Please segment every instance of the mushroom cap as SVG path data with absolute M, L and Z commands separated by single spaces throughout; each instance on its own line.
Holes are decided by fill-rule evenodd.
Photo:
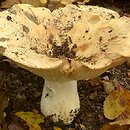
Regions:
M 125 17 L 120 17 L 118 13 L 111 10 L 96 6 L 82 6 L 68 5 L 64 8 L 60 8 L 51 12 L 47 9 L 43 7 L 35 8 L 29 5 L 24 5 L 19 4 L 14 6 L 6 11 L 0 12 L 0 29 L 0 49 L 1 54 L 16 62 L 20 66 L 32 72 L 49 80 L 56 80 L 69 79 L 76 80 L 93 78 L 101 74 L 110 68 L 122 63 L 130 57 L 130 18 Z

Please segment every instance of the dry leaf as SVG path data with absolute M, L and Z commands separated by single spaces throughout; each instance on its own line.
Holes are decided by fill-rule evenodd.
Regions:
M 61 4 L 65 5 L 72 4 L 73 1 L 74 3 L 74 0 L 61 0 Z
M 20 1 L 24 4 L 29 4 L 34 6 L 35 7 L 43 7 L 45 3 L 46 5 L 47 1 L 48 0 L 22 0 Z
M 123 119 L 115 121 L 110 123 L 110 125 L 116 125 L 116 124 L 121 126 L 124 125 L 129 125 L 130 123 L 130 118 L 125 118 L 127 119 Z
M 15 4 L 21 3 L 22 4 L 29 4 L 34 6 L 35 7 L 43 7 L 45 3 L 46 5 L 47 1 L 48 0 L 6 0 L 3 2 L 2 3 L 0 7 L 1 8 L 7 8 L 5 9 L 9 8 Z
M 129 79 L 130 77 L 130 72 L 127 73 L 128 77 Z
M 21 1 L 19 0 L 4 0 L 6 1 L 2 2 L 0 8 L 6 8 L 4 9 L 9 8 L 11 7 L 15 4 L 21 3 Z
M 56 126 L 54 126 L 54 130 L 62 130 L 62 129 Z
M 41 130 L 40 126 L 39 125 L 39 124 L 44 122 L 44 117 L 40 114 L 38 114 L 34 112 L 17 112 L 16 115 L 26 122 L 26 123 L 29 127 L 29 130 Z
M 91 0 L 61 0 L 61 4 L 68 5 L 69 4 L 73 4 L 71 3 L 76 2 L 79 3 L 77 2 L 82 3 L 87 3 Z
M 108 94 L 112 92 L 114 89 L 115 91 L 115 86 L 113 82 L 106 80 L 104 80 L 102 81 L 104 90 L 106 94 Z
M 86 3 L 90 1 L 91 0 L 84 0 L 85 3 L 86 1 Z
M 128 126 L 124 125 L 126 126 L 114 125 L 105 124 L 101 129 L 102 130 L 129 130 L 130 126 L 126 125 Z
M 106 98 L 104 104 L 104 113 L 105 117 L 111 120 L 115 119 L 121 115 L 125 110 L 127 105 L 127 100 L 128 98 L 124 95 L 128 92 L 121 87 L 118 87 L 118 88 L 110 93 Z
M 122 126 L 123 125 L 130 125 L 130 99 L 127 104 L 126 110 L 113 122 L 109 123 L 112 125 L 116 125 L 115 124 Z M 127 93 L 126 96 L 128 96 Z
M 106 118 L 110 119 L 114 119 L 116 120 L 108 124 L 113 125 L 118 125 L 123 126 L 130 125 L 130 91 L 125 89 L 125 88 L 122 87 L 118 87 L 118 88 L 109 94 L 104 103 L 104 114 Z

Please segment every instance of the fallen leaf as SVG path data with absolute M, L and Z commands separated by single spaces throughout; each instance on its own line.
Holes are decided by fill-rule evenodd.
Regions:
M 15 4 L 21 3 L 21 1 L 19 0 L 4 0 L 6 1 L 2 2 L 0 8 L 6 8 L 4 9 L 9 8 L 11 7 Z
M 118 88 L 109 94 L 106 99 L 104 103 L 104 113 L 105 117 L 111 120 L 112 118 L 112 120 L 115 119 L 114 121 L 109 123 L 111 125 L 127 126 L 130 125 L 130 91 L 122 87 L 118 87 Z
M 111 93 L 114 89 L 115 91 L 115 86 L 113 82 L 105 80 L 102 81 L 104 90 L 106 94 L 107 94 Z
M 128 77 L 129 79 L 130 77 L 130 72 L 127 73 Z
M 110 125 L 121 125 L 119 126 L 125 125 L 129 125 L 130 123 L 130 118 L 125 118 L 127 119 L 123 119 L 115 121 L 110 123 Z
M 84 0 L 84 2 L 88 3 L 90 0 Z
M 130 100 L 128 103 L 128 106 L 127 106 L 125 111 L 117 118 L 116 119 L 115 121 L 109 123 L 109 124 L 114 125 L 121 125 L 119 126 L 126 125 L 130 125 Z
M 56 126 L 54 126 L 54 130 L 62 130 L 62 129 Z
M 41 3 L 45 4 L 47 1 L 48 0 L 40 0 Z M 36 1 L 37 0 L 35 0 L 35 1 Z
M 118 87 L 118 88 L 110 93 L 106 98 L 104 104 L 104 113 L 105 117 L 111 120 L 115 119 L 121 115 L 125 110 L 126 109 L 128 97 L 124 96 L 126 95 L 127 92 L 128 94 L 127 90 L 123 89 L 123 87 Z M 130 99 L 130 94 L 129 97 Z
M 21 0 L 21 3 L 25 4 L 29 4 L 34 6 L 35 7 L 43 7 L 45 3 L 46 5 L 47 1 L 48 0 Z
M 74 0 L 61 0 L 61 4 L 65 5 L 72 4 L 73 1 L 74 3 Z
M 39 125 L 39 124 L 44 122 L 44 117 L 40 114 L 35 113 L 37 112 L 17 112 L 16 115 L 26 122 L 26 123 L 29 127 L 29 130 L 41 130 L 40 126 Z
M 103 130 L 129 130 L 130 126 L 126 125 L 128 126 L 124 125 L 126 126 L 114 125 L 106 124 L 100 129 Z
M 72 2 L 83 3 L 87 3 L 91 0 L 61 0 L 61 4 L 66 5 L 74 3 Z
M 4 0 L 6 1 L 2 2 L 0 8 L 5 8 L 6 9 L 11 7 L 15 4 L 20 4 L 18 3 L 25 4 L 29 4 L 34 6 L 35 7 L 43 7 L 45 3 L 46 5 L 47 1 L 48 0 Z

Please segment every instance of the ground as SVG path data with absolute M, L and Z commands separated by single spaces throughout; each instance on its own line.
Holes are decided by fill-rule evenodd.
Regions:
M 128 89 L 130 89 L 130 81 L 128 77 L 128 74 L 130 70 L 129 66 L 125 63 L 123 64 L 110 70 L 109 70 L 99 77 L 86 81 L 78 81 L 78 88 L 81 104 L 81 108 L 80 112 L 71 125 L 66 126 L 61 123 L 54 124 L 49 118 L 45 119 L 45 123 L 41 124 L 41 128 L 44 130 L 53 130 L 54 126 L 58 126 L 64 130 L 100 130 L 100 128 L 106 123 L 110 121 L 104 117 L 103 110 L 103 103 L 108 93 L 105 90 L 104 85 L 102 81 L 107 79 L 108 82 L 115 82 L 127 88 Z M 4 91 L 6 95 L 9 99 L 9 104 L 5 110 L 6 114 L 6 119 L 7 125 L 13 122 L 21 126 L 24 130 L 28 130 L 28 126 L 22 121 L 16 117 L 14 113 L 18 111 L 36 111 L 40 113 L 40 100 L 42 92 L 42 90 L 44 86 L 44 79 L 25 70 L 16 66 L 10 61 L 5 58 L 6 57 L 1 57 L 0 62 L 0 88 Z M 125 15 L 129 16 L 130 8 L 130 2 L 121 0 L 110 1 L 96 0 L 98 1 L 91 0 L 89 4 L 99 5 L 102 6 L 111 8 L 119 11 L 121 15 Z

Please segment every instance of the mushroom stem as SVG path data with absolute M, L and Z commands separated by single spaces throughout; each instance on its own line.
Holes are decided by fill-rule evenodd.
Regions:
M 77 88 L 77 82 L 76 80 L 58 81 L 53 81 L 45 80 L 45 82 L 42 96 L 41 101 L 41 112 L 46 116 L 51 116 L 54 122 L 60 121 L 61 120 L 66 124 L 70 124 L 73 120 L 74 118 L 77 114 L 79 110 L 80 106 L 79 98 Z

